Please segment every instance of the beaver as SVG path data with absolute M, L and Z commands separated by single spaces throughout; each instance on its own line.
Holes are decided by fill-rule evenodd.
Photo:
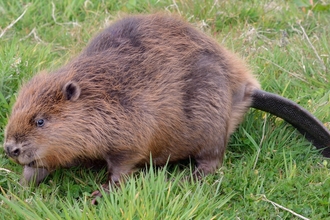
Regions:
M 244 62 L 234 54 L 221 46 L 214 40 L 177 16 L 160 14 L 128 16 L 114 23 L 97 35 L 79 55 L 60 68 L 50 73 L 40 73 L 35 76 L 21 88 L 6 127 L 4 147 L 6 154 L 15 161 L 24 166 L 22 181 L 28 184 L 32 182 L 39 183 L 51 172 L 60 167 L 70 167 L 82 164 L 92 164 L 96 161 L 104 161 L 107 165 L 108 183 L 117 185 L 120 181 L 123 175 L 128 175 L 151 161 L 155 165 L 160 166 L 189 158 L 193 159 L 196 163 L 194 175 L 198 177 L 212 173 L 221 165 L 229 138 L 239 124 L 250 107 L 267 111 L 284 119 L 295 126 L 303 134 L 326 156 L 330 156 L 330 133 L 319 120 L 297 104 L 285 98 L 261 90 L 258 82 Z M 100 195 L 98 191 L 93 195 Z

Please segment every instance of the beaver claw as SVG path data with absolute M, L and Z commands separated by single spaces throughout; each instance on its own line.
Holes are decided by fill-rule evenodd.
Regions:
M 91 195 L 91 196 L 93 199 L 91 203 L 94 205 L 97 205 L 98 203 L 99 197 L 100 199 L 103 195 L 101 191 L 103 190 L 105 193 L 109 193 L 109 185 L 107 184 L 103 184 L 102 183 L 101 188 L 102 189 L 94 191 Z
M 98 198 L 101 198 L 102 196 L 101 192 L 97 190 L 98 191 L 94 191 L 91 195 L 92 198 L 93 196 L 93 200 L 91 202 L 92 205 L 97 205 L 98 203 Z

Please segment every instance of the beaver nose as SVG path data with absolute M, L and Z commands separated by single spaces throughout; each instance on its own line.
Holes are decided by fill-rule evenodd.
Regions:
M 19 156 L 21 151 L 19 148 L 10 144 L 6 144 L 5 147 L 5 151 L 8 156 L 14 158 Z

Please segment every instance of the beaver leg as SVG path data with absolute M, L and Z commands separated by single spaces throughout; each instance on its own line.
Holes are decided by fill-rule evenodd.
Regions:
M 193 174 L 193 175 L 196 179 L 200 179 L 204 176 L 215 172 L 221 165 L 223 161 L 224 151 L 225 151 L 227 140 L 226 142 L 227 137 L 224 137 L 219 139 L 223 139 L 223 140 L 219 142 L 217 146 L 213 148 L 209 148 L 208 150 L 204 150 L 198 154 L 195 158 L 197 165 L 197 166 Z
M 108 167 L 108 179 L 106 184 L 102 184 L 101 187 L 106 193 L 109 193 L 111 189 L 115 189 L 119 187 L 121 183 L 125 182 L 124 181 L 124 177 L 127 176 L 131 175 L 136 169 L 135 169 L 137 162 L 132 159 L 134 158 L 132 154 L 127 155 L 123 153 L 122 155 L 116 155 L 116 157 L 113 155 L 109 156 L 106 160 Z M 94 199 L 92 200 L 92 204 L 96 205 L 97 203 L 97 198 L 103 197 L 102 196 L 102 194 L 100 190 L 95 190 L 91 195 Z
M 29 186 L 27 185 L 33 186 L 33 185 L 37 186 L 45 177 L 49 175 L 50 172 L 47 169 L 43 168 L 35 168 L 28 166 L 24 166 L 23 175 L 23 176 L 20 181 L 20 184 L 24 186 Z

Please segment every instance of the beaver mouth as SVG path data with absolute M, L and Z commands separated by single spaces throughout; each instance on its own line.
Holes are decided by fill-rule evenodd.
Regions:
M 36 160 L 33 161 L 27 164 L 28 167 L 35 167 L 36 165 Z
M 25 166 L 33 168 L 45 168 L 45 166 L 42 162 L 41 160 L 34 160 L 26 164 L 25 165 Z

